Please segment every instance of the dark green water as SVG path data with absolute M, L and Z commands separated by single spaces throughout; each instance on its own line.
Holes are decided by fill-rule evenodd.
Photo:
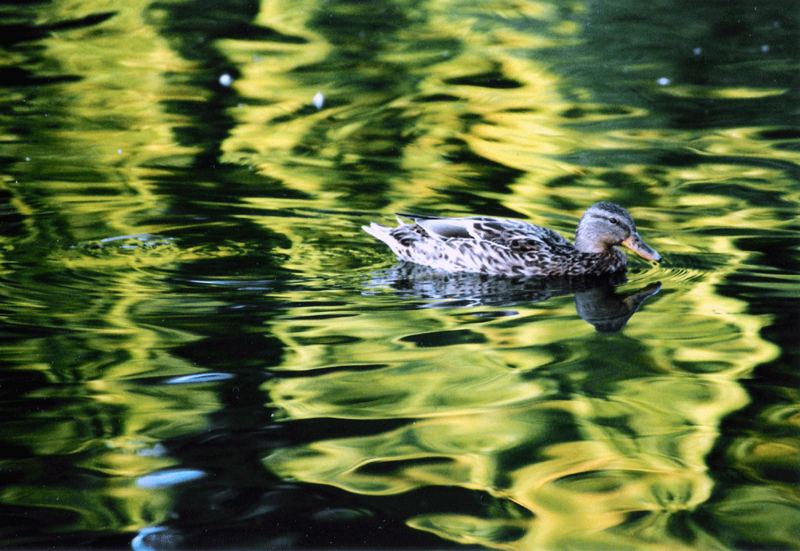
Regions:
M 383 1 L 67 1 L 0 4 L 0 546 L 15 548 L 322 548 L 663 549 L 800 549 L 800 326 L 800 15 L 794 2 Z M 584 208 L 600 199 L 629 207 L 643 235 L 666 259 L 659 267 L 632 259 L 625 283 L 574 292 L 493 278 L 442 276 L 395 264 L 390 253 L 358 228 L 371 220 L 390 224 L 396 211 L 523 218 L 571 235 Z

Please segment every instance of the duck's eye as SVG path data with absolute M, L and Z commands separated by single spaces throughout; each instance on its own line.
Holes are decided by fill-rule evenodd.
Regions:
M 613 217 L 609 219 L 610 223 L 614 225 L 619 225 L 620 223 L 618 219 Z

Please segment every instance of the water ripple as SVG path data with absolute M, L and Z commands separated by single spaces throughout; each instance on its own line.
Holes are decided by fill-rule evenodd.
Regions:
M 165 384 L 199 384 L 213 382 L 217 382 L 231 379 L 235 376 L 229 373 L 218 373 L 209 372 L 205 373 L 196 374 L 174 377 L 166 380 Z
M 207 475 L 204 471 L 193 469 L 168 469 L 155 472 L 139 477 L 136 482 L 138 487 L 150 489 L 157 489 L 171 487 L 202 478 Z

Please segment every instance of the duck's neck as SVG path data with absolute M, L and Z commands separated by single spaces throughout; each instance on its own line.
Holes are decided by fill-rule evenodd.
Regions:
M 593 239 L 583 233 L 579 229 L 576 233 L 574 245 L 577 250 L 581 252 L 599 254 L 611 252 L 610 251 L 614 247 L 609 247 L 605 244 L 595 239 Z
M 598 274 L 613 273 L 625 269 L 627 263 L 627 259 L 624 253 L 614 246 L 609 246 L 595 239 L 588 239 L 579 232 L 577 232 L 575 242 L 575 247 L 579 252 L 593 255 L 588 260 L 592 267 L 587 271 Z

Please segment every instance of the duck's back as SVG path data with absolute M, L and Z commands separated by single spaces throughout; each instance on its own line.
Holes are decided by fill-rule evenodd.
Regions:
M 563 237 L 559 233 L 547 228 L 520 221 L 487 217 L 449 218 L 427 218 L 421 219 L 412 217 L 416 225 L 422 227 L 430 237 L 439 239 L 462 238 L 472 238 L 479 241 L 488 241 L 501 245 L 522 240 L 548 245 L 572 247 L 572 244 Z

